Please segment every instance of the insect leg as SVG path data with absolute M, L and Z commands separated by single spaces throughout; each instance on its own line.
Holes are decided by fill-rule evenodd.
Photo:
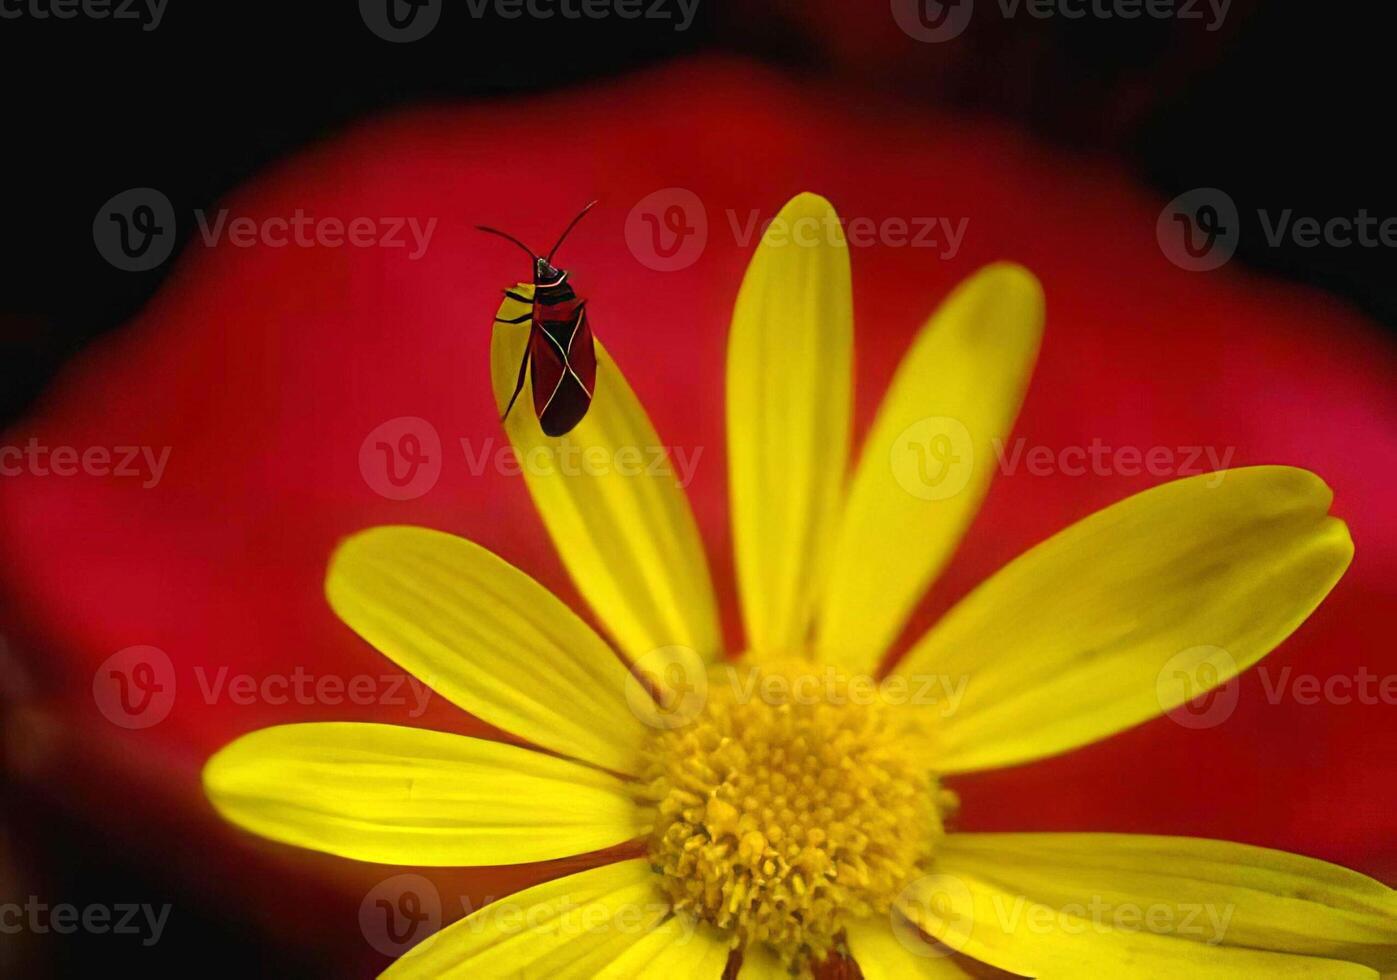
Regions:
M 500 419 L 501 423 L 506 420 L 524 386 L 527 369 L 530 361 L 530 351 L 527 347 L 522 358 L 515 387 L 507 406 Z
M 500 318 L 496 317 L 494 323 L 505 324 L 517 324 L 526 322 L 532 319 L 532 314 L 531 312 L 512 319 Z

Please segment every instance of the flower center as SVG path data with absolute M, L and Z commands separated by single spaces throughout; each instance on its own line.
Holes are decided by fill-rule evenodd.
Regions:
M 870 678 L 853 678 L 834 667 L 799 661 L 727 664 L 710 668 L 702 704 L 684 723 L 650 736 L 638 795 L 657 814 L 648 853 L 674 906 L 733 934 L 733 946 L 765 942 L 789 965 L 827 956 L 847 922 L 871 915 L 884 915 L 901 890 L 923 871 L 943 830 L 942 812 L 953 805 L 954 795 L 940 789 L 932 769 L 926 714 L 886 697 Z

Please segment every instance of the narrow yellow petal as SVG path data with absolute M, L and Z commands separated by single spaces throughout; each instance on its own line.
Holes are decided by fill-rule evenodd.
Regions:
M 681 914 L 672 917 L 626 950 L 622 955 L 597 974 L 598 980 L 633 980 L 650 976 L 662 980 L 720 980 L 727 964 L 729 949 L 722 936 L 711 927 Z
M 1242 976 L 1337 978 L 1376 978 L 1375 964 L 1391 964 L 1394 950 L 1394 900 L 1392 891 L 1356 873 L 1293 855 L 1213 841 L 1120 835 L 985 834 L 948 836 L 938 854 L 937 873 L 913 884 L 898 905 L 901 911 L 947 945 L 993 966 L 1046 980 L 1093 975 L 1128 977 L 1182 976 L 1221 979 Z
M 885 918 L 854 923 L 845 931 L 850 954 L 857 964 L 864 980 L 901 980 L 905 978 L 920 978 L 924 980 L 965 980 L 969 975 L 957 965 L 948 952 L 922 940 L 900 942 Z
M 982 270 L 953 292 L 930 319 L 904 357 L 865 443 L 834 542 L 817 625 L 817 645 L 821 658 L 860 671 L 874 670 L 923 592 L 948 561 L 983 500 L 995 467 L 997 441 L 1007 436 L 1022 402 L 1042 335 L 1043 295 L 1037 280 L 1021 267 L 1000 263 Z
M 790 980 L 791 974 L 776 955 L 766 945 L 750 945 L 743 952 L 741 965 L 737 975 L 737 980 Z
M 534 415 L 527 386 L 504 424 L 534 503 L 574 583 L 623 651 L 636 658 L 658 648 L 682 645 L 712 659 L 722 651 L 716 601 L 702 543 L 682 484 L 700 461 L 696 451 L 685 458 L 686 468 L 677 467 L 619 368 L 598 341 L 594 399 L 585 417 L 571 432 L 557 438 L 544 435 Z M 513 391 L 530 333 L 526 324 L 496 326 L 491 344 L 491 371 L 497 406 L 503 411 Z M 529 305 L 506 298 L 497 316 L 508 320 L 529 313 Z M 512 291 L 531 297 L 532 285 L 521 283 Z
M 955 834 L 946 839 L 945 861 L 1014 888 L 1040 903 L 1059 908 L 1090 894 L 1108 908 L 1168 906 L 1189 912 L 1198 908 L 1201 920 L 1184 927 L 1182 914 L 1175 922 L 1183 938 L 1299 955 L 1353 961 L 1380 970 L 1397 970 L 1397 892 L 1362 874 L 1329 863 L 1291 853 L 1230 842 L 1183 837 L 1093 833 L 1081 834 L 1026 833 L 1018 834 Z
M 962 694 L 942 723 L 944 743 L 938 766 L 945 772 L 985 769 L 1048 756 L 1096 741 L 1170 710 L 1250 667 L 1301 624 L 1340 578 L 1352 558 L 1352 543 L 1344 523 L 1327 515 L 1332 493 L 1316 475 L 1287 467 L 1252 467 L 1180 480 L 1147 490 L 1090 516 L 1015 559 L 960 603 L 916 645 L 897 670 L 906 676 L 939 676 Z
M 604 866 L 535 886 L 484 907 L 435 934 L 401 957 L 381 976 L 387 980 L 480 980 L 493 977 L 546 978 L 589 980 L 663 923 L 671 911 L 646 860 L 636 859 Z
M 834 209 L 821 197 L 803 193 L 789 202 L 772 222 L 755 251 L 738 294 L 729 338 L 727 372 L 727 428 L 729 477 L 737 577 L 749 647 L 755 654 L 788 654 L 805 650 L 829 530 L 838 514 L 848 450 L 851 399 L 852 309 L 848 249 Z
M 591 767 L 515 746 L 440 732 L 380 724 L 316 723 L 272 727 L 245 735 L 213 755 L 204 769 L 204 789 L 216 809 L 231 822 L 270 839 L 363 861 L 424 866 L 506 865 L 570 856 L 612 846 L 648 831 L 620 780 Z
M 620 772 L 632 772 L 644 728 L 626 704 L 627 669 L 600 637 L 540 584 L 487 550 L 456 536 L 421 528 L 389 526 L 370 529 L 344 541 L 332 559 L 326 585 L 328 600 L 342 620 L 389 658 L 461 708 L 502 729 L 549 749 Z

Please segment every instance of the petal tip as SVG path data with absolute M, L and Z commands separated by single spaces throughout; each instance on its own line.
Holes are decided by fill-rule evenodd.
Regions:
M 997 291 L 1009 294 L 1026 304 L 1031 304 L 1041 311 L 1045 304 L 1045 296 L 1042 284 L 1036 275 L 1025 266 L 1015 262 L 1004 260 L 989 264 L 977 272 L 973 278 L 987 286 L 993 286 Z

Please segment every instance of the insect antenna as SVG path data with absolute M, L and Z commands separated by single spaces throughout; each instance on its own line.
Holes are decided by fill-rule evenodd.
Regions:
M 598 200 L 593 200 L 582 209 L 572 220 L 564 230 L 557 242 L 549 252 L 546 259 L 550 264 L 553 257 L 567 236 L 577 224 L 598 202 Z
M 520 241 L 512 236 L 500 230 L 490 227 L 482 225 L 477 225 L 475 229 L 501 237 L 513 243 L 525 251 L 531 258 L 536 260 L 538 257 L 530 248 Z

